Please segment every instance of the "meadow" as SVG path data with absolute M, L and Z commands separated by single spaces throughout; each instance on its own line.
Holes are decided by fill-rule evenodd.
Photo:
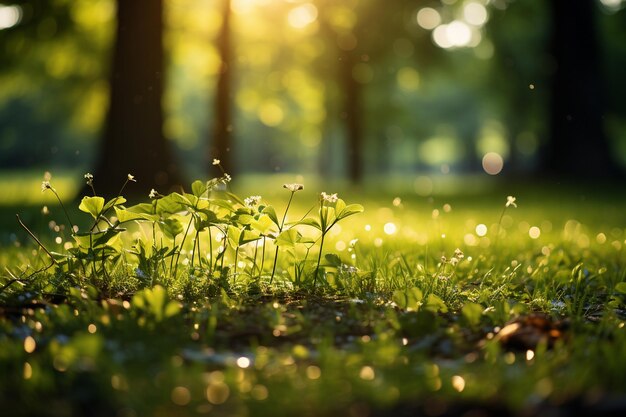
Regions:
M 131 176 L 120 181 L 121 195 L 104 198 L 97 195 L 98 178 L 84 177 L 94 193 L 73 203 L 65 198 L 82 185 L 75 178 L 11 178 L 6 181 L 28 191 L 26 201 L 14 190 L 3 199 L 0 263 L 0 406 L 11 416 L 196 416 L 296 416 L 463 416 L 620 415 L 626 410 L 626 267 L 626 198 L 620 185 L 542 183 L 427 176 L 373 179 L 366 188 L 290 176 L 244 177 L 233 182 L 226 176 L 194 183 L 181 192 L 163 194 L 151 189 L 127 202 L 123 192 L 137 186 Z

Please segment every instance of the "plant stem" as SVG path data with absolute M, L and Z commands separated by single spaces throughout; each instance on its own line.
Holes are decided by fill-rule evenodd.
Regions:
M 497 226 L 496 234 L 494 244 L 494 250 L 497 248 L 499 237 L 500 232 L 501 228 L 501 223 L 506 210 L 507 206 L 505 205 L 501 213 L 498 221 Z
M 315 288 L 316 284 L 317 278 L 319 271 L 323 249 L 324 241 L 326 232 L 323 232 L 321 237 L 320 248 L 316 267 L 314 275 L 314 281 L 313 285 Z
M 50 187 L 50 189 L 53 193 L 57 199 L 59 203 L 67 218 L 71 228 L 71 234 L 75 233 L 75 227 L 72 221 L 71 220 L 69 215 L 62 201 L 54 188 Z
M 264 268 L 265 258 L 266 240 L 266 236 L 263 236 L 263 242 L 261 260 L 261 265 L 259 269 L 259 280 L 260 280 L 262 273 L 262 272 Z
M 209 238 L 209 256 L 208 260 L 209 270 L 209 274 L 212 274 L 212 270 L 213 270 L 211 266 L 212 264 L 212 259 L 213 255 L 212 254 L 213 250 L 212 237 L 211 228 L 210 223 L 208 227 L 207 226 Z
M 28 228 L 22 221 L 19 215 L 17 213 L 16 216 L 17 220 L 20 225 L 29 235 L 44 251 L 50 258 L 53 264 L 57 265 L 57 262 L 51 253 L 41 242 Z
M 189 222 L 186 230 L 183 236 L 183 239 L 180 245 L 180 247 L 178 251 L 174 268 L 174 277 L 176 277 L 179 259 L 187 236 L 191 226 L 193 222 L 193 213 Z M 172 268 L 170 265 L 170 269 Z
M 282 232 L 288 211 L 294 195 L 296 191 L 292 191 L 282 219 L 281 223 L 279 227 L 279 234 Z M 278 245 L 275 251 L 274 262 L 272 270 L 272 272 L 269 284 L 271 285 L 273 281 L 275 273 L 278 255 L 279 249 Z

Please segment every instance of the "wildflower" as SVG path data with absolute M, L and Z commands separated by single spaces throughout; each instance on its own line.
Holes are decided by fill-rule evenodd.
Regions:
M 507 196 L 507 200 L 505 208 L 506 207 L 513 206 L 513 207 L 517 207 L 516 202 L 515 204 L 516 198 L 513 196 Z
M 459 261 L 463 259 L 464 259 L 464 254 L 458 247 L 454 252 L 454 258 L 455 258 Z
M 449 280 L 449 276 L 442 274 L 441 274 L 437 276 L 438 280 L 442 282 L 448 282 Z
M 134 176 L 129 173 L 127 176 L 128 181 L 131 181 L 136 182 L 136 180 Z
M 321 199 L 324 201 L 331 203 L 336 203 L 338 199 L 337 193 L 329 194 L 322 192 L 321 195 Z
M 350 248 L 351 247 L 355 247 L 355 246 L 357 243 L 359 239 L 358 238 L 354 238 L 356 239 L 352 239 L 349 243 Z
M 228 173 L 224 173 L 223 178 L 223 182 L 226 183 L 231 182 L 232 178 Z
M 153 190 L 152 188 L 149 194 L 149 198 L 152 199 L 156 198 L 158 196 L 158 192 L 153 188 Z
M 253 207 L 259 204 L 261 200 L 261 196 L 255 195 L 257 196 L 251 196 L 247 198 L 244 199 L 244 202 L 247 207 Z
M 301 190 L 303 190 L 303 185 L 298 183 L 292 183 L 288 184 L 284 184 L 283 187 L 284 188 L 292 192 L 292 193 Z
M 212 165 L 215 166 L 220 165 L 221 161 L 218 159 L 214 158 L 212 162 Z
M 94 176 L 90 173 L 86 173 L 84 176 L 85 181 L 86 179 L 86 184 L 90 186 L 94 185 L 93 184 L 93 182 Z
M 441 258 L 441 262 L 445 264 L 446 262 L 447 264 L 447 259 L 445 255 L 442 255 Z
M 52 188 L 49 181 L 48 182 L 47 180 L 42 182 L 41 187 L 42 192 L 47 191 L 45 190 L 50 189 Z
M 456 266 L 458 264 L 459 260 L 458 258 L 454 257 L 450 259 L 450 263 L 452 266 Z

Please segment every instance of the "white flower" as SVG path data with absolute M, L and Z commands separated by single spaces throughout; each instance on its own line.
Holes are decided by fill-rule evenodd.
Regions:
M 455 258 L 460 261 L 461 260 L 464 258 L 464 254 L 458 247 L 454 252 L 454 258 Z
M 291 183 L 287 184 L 284 184 L 283 187 L 284 188 L 292 192 L 297 192 L 295 191 L 303 190 L 303 185 L 298 183 Z
M 228 173 L 224 173 L 223 178 L 223 182 L 226 183 L 230 182 L 232 179 L 232 178 Z
M 247 207 L 253 207 L 259 204 L 261 200 L 261 196 L 255 195 L 257 196 L 251 196 L 247 198 L 244 199 L 244 202 Z
M 450 259 L 450 263 L 452 266 L 456 266 L 459 261 L 459 259 L 455 257 L 454 257 Z
M 136 182 L 136 180 L 134 176 L 129 173 L 127 176 L 128 181 L 131 181 Z
M 338 199 L 337 193 L 329 194 L 322 192 L 321 195 L 320 194 L 322 200 L 331 203 L 336 203 Z
M 149 198 L 152 199 L 156 198 L 158 194 L 158 193 L 154 188 L 152 189 L 151 190 L 149 194 Z
M 512 207 L 517 207 L 516 202 L 515 204 L 516 198 L 512 196 L 507 196 L 507 200 L 506 205 L 505 207 L 514 206 Z
M 357 243 L 359 239 L 358 238 L 354 238 L 356 239 L 352 239 L 349 243 L 350 248 L 351 247 L 355 247 L 355 246 Z
M 215 157 L 212 162 L 212 164 L 213 166 L 220 165 L 221 161 L 219 159 L 215 159 Z
M 91 173 L 86 173 L 84 176 L 85 181 L 86 179 L 86 184 L 88 185 L 92 185 L 94 177 Z
M 50 189 L 52 188 L 49 181 L 43 181 L 41 185 L 41 188 L 42 192 L 47 191 L 45 190 Z

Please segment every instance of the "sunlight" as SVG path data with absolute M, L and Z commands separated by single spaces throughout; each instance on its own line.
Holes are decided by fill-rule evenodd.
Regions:
M 500 173 L 503 169 L 504 163 L 503 159 L 501 155 L 495 152 L 489 152 L 485 154 L 482 160 L 482 165 L 485 172 L 490 175 L 496 175 Z
M 485 24 L 488 19 L 488 15 L 487 10 L 484 5 L 477 2 L 469 2 L 464 6 L 463 11 L 463 16 L 465 21 L 470 24 L 476 26 L 481 26 Z
M 438 11 L 430 7 L 426 7 L 421 9 L 417 14 L 417 21 L 420 26 L 425 29 L 430 30 L 435 28 L 441 23 L 441 19 L 440 15 Z
M 22 10 L 19 6 L 13 5 L 10 6 L 0 5 L 0 30 L 8 29 L 16 25 L 21 21 L 22 15 Z
M 288 19 L 289 25 L 297 29 L 303 29 L 305 28 L 316 20 L 318 15 L 318 11 L 316 7 L 311 3 L 306 3 L 291 10 L 288 15 Z
M 449 41 L 452 46 L 461 47 L 466 46 L 470 43 L 472 36 L 471 30 L 467 24 L 460 20 L 456 20 L 447 25 L 446 30 L 446 35 Z

